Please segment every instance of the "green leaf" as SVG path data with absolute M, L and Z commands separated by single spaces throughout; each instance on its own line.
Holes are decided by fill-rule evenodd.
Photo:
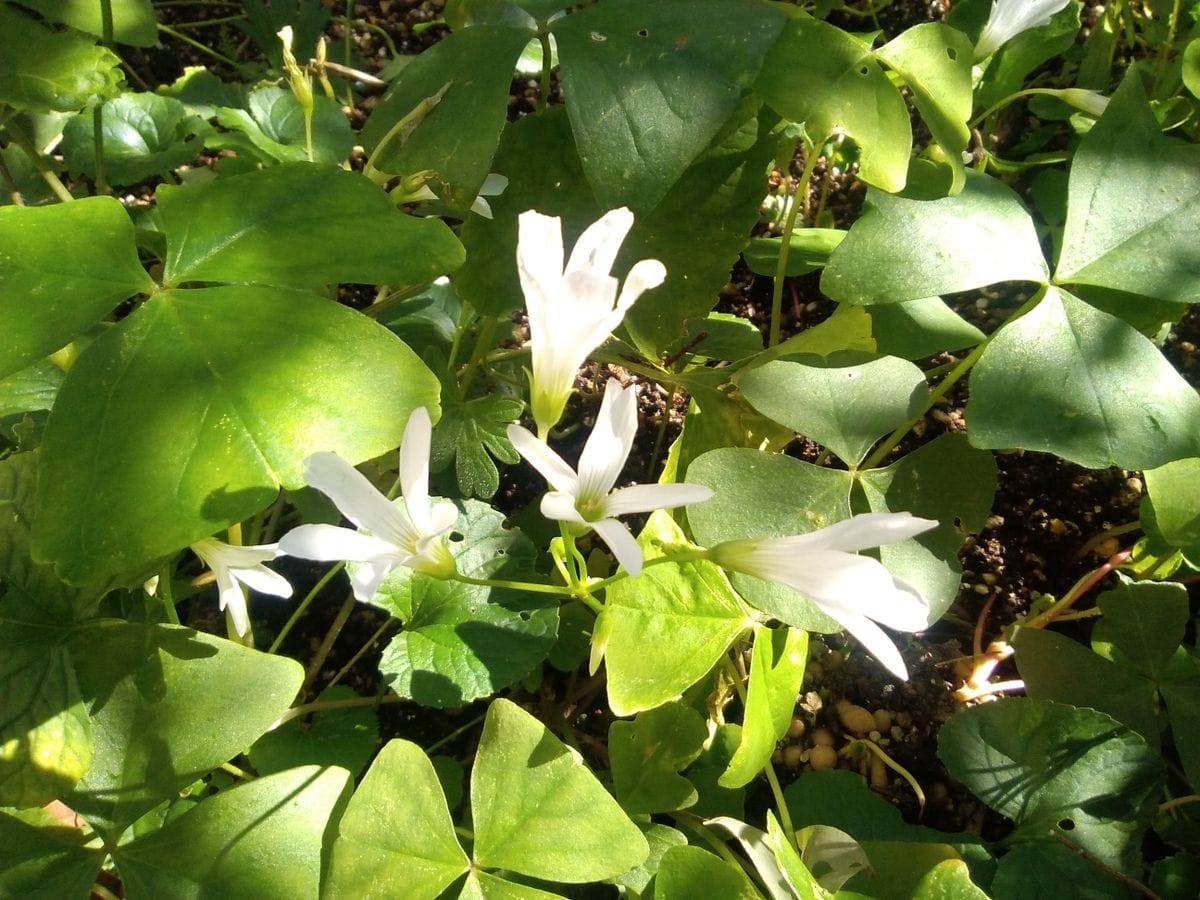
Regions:
M 393 690 L 424 705 L 442 708 L 455 707 L 503 689 L 525 677 L 544 660 L 557 639 L 558 603 L 544 595 L 436 579 L 401 567 L 387 578 L 373 602 L 404 622 L 405 627 L 386 647 L 378 668 Z M 518 530 L 504 528 L 504 515 L 482 502 L 467 500 L 456 527 L 463 539 L 450 543 L 460 573 L 477 579 L 530 579 L 535 551 L 531 541 Z
M 862 845 L 870 862 L 871 877 L 859 876 L 849 881 L 846 886 L 847 891 L 859 890 L 881 900 L 988 900 L 988 895 L 971 881 L 968 866 L 949 845 L 931 842 L 913 843 L 902 841 L 877 841 Z
M 688 522 L 697 541 L 707 548 L 724 541 L 807 533 L 850 516 L 850 492 L 854 482 L 851 473 L 817 466 L 786 456 L 742 448 L 721 448 L 702 454 L 688 467 L 686 480 L 713 488 L 714 499 L 688 508 Z M 825 633 L 838 633 L 843 627 L 790 588 L 736 573 L 731 579 L 734 586 L 751 606 L 794 627 Z
M 489 498 L 499 489 L 499 472 L 491 457 L 510 465 L 519 462 L 520 458 L 507 437 L 506 426 L 519 418 L 524 407 L 521 401 L 498 394 L 489 394 L 464 402 L 447 402 L 432 442 L 431 466 L 438 471 L 454 460 L 458 486 L 464 496 Z
M 912 363 L 893 357 L 885 357 L 861 365 L 833 368 L 780 360 L 751 368 L 734 377 L 734 382 L 752 406 L 768 417 L 829 448 L 851 467 L 857 466 L 880 438 L 919 413 L 928 394 L 923 372 Z
M 951 351 L 973 346 L 984 339 L 984 333 L 953 311 L 937 296 L 890 304 L 871 305 L 867 307 L 871 321 L 871 329 L 878 353 L 913 360 L 920 359 L 942 351 Z
M 1189 614 L 1187 591 L 1182 584 L 1143 582 L 1131 582 L 1121 577 L 1116 587 L 1101 594 L 1096 601 L 1103 615 L 1093 628 L 1092 643 L 1097 652 L 1133 669 L 1148 678 L 1158 680 L 1164 675 L 1184 636 Z
M 1160 535 L 1173 546 L 1184 548 L 1200 544 L 1200 458 L 1191 457 L 1177 460 L 1144 472 L 1148 500 L 1152 509 L 1156 527 Z
M 949 772 L 991 808 L 1015 821 L 1011 843 L 1051 841 L 1050 833 L 1057 833 L 1117 870 L 1136 874 L 1141 834 L 1154 815 L 1164 778 L 1163 762 L 1141 737 L 1100 712 L 1031 699 L 1007 699 L 962 711 L 943 725 L 939 733 L 939 753 Z
M 847 235 L 845 230 L 833 228 L 804 227 L 795 229 L 789 243 L 789 252 L 784 275 L 797 276 L 817 270 L 827 264 L 830 255 Z M 779 257 L 783 244 L 782 237 L 753 237 L 743 255 L 748 268 L 757 274 L 773 277 L 777 274 Z
M 497 699 L 489 707 L 471 779 L 471 802 L 475 833 L 473 857 L 477 866 L 506 869 L 551 881 L 579 883 L 612 878 L 642 863 L 650 852 L 646 839 L 575 753 L 554 737 L 546 727 L 511 701 Z
M 908 512 L 940 522 L 938 527 L 915 538 L 879 547 L 879 558 L 892 574 L 917 588 L 929 603 L 931 624 L 947 611 L 957 596 L 962 571 L 959 555 L 966 534 L 981 531 L 991 510 L 997 484 L 997 468 L 992 454 L 971 448 L 964 434 L 944 434 L 885 468 L 861 472 L 861 484 L 871 512 Z
M 0 418 L 51 409 L 64 377 L 64 372 L 48 360 L 42 360 L 0 380 Z
M 295 717 L 260 737 L 248 751 L 249 758 L 259 775 L 267 775 L 303 765 L 339 766 L 349 771 L 352 777 L 357 777 L 367 765 L 375 751 L 379 735 L 379 725 L 374 708 L 366 707 L 317 710 L 309 722 Z M 317 702 L 353 699 L 358 696 L 351 688 L 338 685 L 321 692 Z
M 1190 854 L 1181 853 L 1156 861 L 1152 867 L 1149 882 L 1151 889 L 1166 900 L 1185 900 L 1200 893 L 1200 857 Z
M 583 168 L 602 208 L 629 206 L 638 214 L 652 210 L 723 129 L 757 75 L 758 69 L 787 18 L 778 10 L 750 0 L 695 0 L 688 3 L 647 4 L 639 0 L 608 0 L 556 21 L 552 28 L 560 56 L 564 95 Z
M 1114 94 L 1102 117 L 1080 142 L 1070 173 L 1067 219 L 1055 278 L 1056 282 L 1090 284 L 1180 303 L 1200 300 L 1200 267 L 1194 250 L 1194 237 L 1200 226 L 1200 152 L 1196 147 L 1165 139 L 1142 88 L 1139 75 L 1132 71 Z M 1129 196 L 1143 197 L 1141 203 L 1128 203 Z
M 704 818 L 719 816 L 742 818 L 745 814 L 744 809 L 747 791 L 744 787 L 732 789 L 723 787 L 719 784 L 719 778 L 727 769 L 741 742 L 741 726 L 735 723 L 726 723 L 717 726 L 712 738 L 697 760 L 685 773 L 697 790 L 700 800 L 687 811 L 693 815 Z
M 246 97 L 245 108 L 220 107 L 215 111 L 218 124 L 246 135 L 255 147 L 269 158 L 282 162 L 308 162 L 306 125 L 303 109 L 291 91 L 275 85 L 266 85 L 253 91 Z M 355 142 L 354 133 L 338 102 L 321 94 L 313 96 L 312 124 L 313 163 L 339 164 L 349 156 Z M 209 141 L 210 145 L 223 146 L 220 137 Z
M 1080 707 L 1089 707 L 1105 713 L 1142 735 L 1151 748 L 1159 748 L 1159 726 L 1154 707 L 1155 687 L 1151 682 L 1108 660 L 1064 636 L 1034 628 L 1020 628 L 1013 639 L 1017 666 L 1025 683 L 1027 696 L 1039 700 L 1051 700 Z
M 416 744 L 396 738 L 385 745 L 360 784 L 339 823 L 324 890 L 330 896 L 366 896 L 382 884 L 404 884 L 406 895 L 418 900 L 435 898 L 469 868 L 468 858 L 459 843 L 437 774 L 425 753 Z
M 692 359 L 739 360 L 763 352 L 763 334 L 753 323 L 742 317 L 730 314 L 714 312 L 703 318 L 691 318 L 685 321 L 686 329 L 684 337 L 668 349 L 669 353 L 687 353 Z
M 117 43 L 141 47 L 152 47 L 157 43 L 158 35 L 154 9 L 150 0 L 110 0 L 112 23 L 112 39 Z M 21 5 L 37 11 L 49 21 L 62 23 L 99 37 L 104 37 L 102 8 L 104 4 L 79 3 L 74 0 L 17 0 Z
M 697 801 L 698 795 L 692 784 L 678 773 L 698 757 L 708 736 L 703 717 L 693 709 L 680 703 L 669 703 L 640 713 L 634 721 L 615 721 L 610 725 L 608 740 L 614 792 L 623 809 L 631 815 L 669 812 L 689 807 Z
M 809 147 L 818 147 L 834 135 L 844 134 L 853 139 L 859 148 L 860 178 L 886 192 L 900 191 L 905 186 L 912 136 L 907 106 L 876 61 L 869 44 L 827 23 L 807 16 L 794 16 L 788 21 L 763 63 L 755 89 L 776 112 L 794 122 L 803 123 Z
M 235 22 L 236 27 L 251 38 L 273 67 L 278 70 L 282 68 L 282 46 L 278 34 L 283 26 L 293 27 L 294 36 L 293 45 L 296 55 L 306 60 L 331 19 L 330 9 L 322 3 L 309 0 L 241 0 L 240 6 L 246 17 Z
M 1080 31 L 1080 5 L 1069 1 L 1063 9 L 1052 17 L 1049 24 L 1023 32 L 998 49 L 987 62 L 985 70 L 975 93 L 975 102 L 978 109 L 984 111 L 1025 86 L 1028 76 L 1042 64 L 1068 51 L 1075 43 Z
M 164 283 L 173 287 L 189 281 L 222 281 L 313 288 L 333 282 L 386 283 L 395 286 L 422 284 L 459 266 L 463 259 L 463 249 L 448 227 L 436 219 L 417 219 L 397 211 L 383 191 L 360 174 L 304 163 L 293 163 L 193 186 L 160 186 L 157 203 L 168 245 Z
M 837 301 L 856 304 L 883 304 L 915 300 L 947 293 L 970 290 L 1005 281 L 1046 282 L 1048 271 L 1033 222 L 1016 193 L 996 178 L 968 170 L 964 189 L 957 196 L 920 200 L 911 192 L 895 196 L 876 189 L 869 190 L 864 211 L 832 256 L 821 277 L 821 290 Z
M 1036 843 L 1021 844 L 1009 850 L 1000 860 L 991 889 L 996 900 L 1046 900 L 1068 896 L 1082 900 L 1131 900 L 1138 895 L 1131 891 L 1125 892 L 1118 881 L 1068 847 L 1049 841 Z
M 107 177 L 113 185 L 131 185 L 153 176 L 167 177 L 178 167 L 192 161 L 203 148 L 202 132 L 212 129 L 202 120 L 190 114 L 180 101 L 152 93 L 127 93 L 102 104 L 102 143 Z M 61 151 L 68 169 L 75 174 L 96 175 L 93 111 L 87 110 L 68 121 L 64 129 Z
M 375 168 L 394 175 L 409 176 L 425 171 L 433 173 L 432 189 L 453 209 L 466 212 L 491 168 L 506 120 L 507 102 L 516 59 L 533 35 L 530 29 L 493 25 L 478 25 L 449 35 L 409 63 L 372 113 L 362 133 L 363 144 L 371 153 Z M 425 101 L 448 85 L 446 92 L 432 110 L 415 122 L 406 119 Z M 414 125 L 410 133 L 402 133 Z
M 1184 85 L 1194 97 L 1200 98 L 1200 38 L 1193 38 L 1185 47 L 1182 57 L 1182 68 L 1181 75 Z
M 1200 789 L 1200 659 L 1187 649 L 1180 647 L 1163 672 L 1159 688 L 1166 707 L 1172 735 L 1184 772 L 1193 788 Z
M 687 846 L 687 837 L 681 831 L 668 826 L 657 824 L 641 825 L 650 848 L 650 855 L 641 865 L 612 879 L 612 883 L 643 895 L 650 883 L 658 874 L 663 856 L 673 847 Z
M 263 777 L 218 793 L 154 832 L 117 847 L 113 855 L 127 891 L 143 897 L 191 896 L 316 896 L 320 885 L 323 838 L 330 815 L 348 799 L 352 783 L 349 773 L 336 767 L 306 766 Z
M 48 898 L 88 896 L 104 859 L 102 851 L 84 848 L 83 844 L 87 839 L 82 829 L 73 829 L 41 810 L 32 810 L 16 815 L 0 810 L 0 894 L 7 897 Z
M 973 372 L 967 414 L 971 443 L 982 448 L 1017 448 L 1050 452 L 1088 468 L 1152 469 L 1176 459 L 1200 455 L 1200 399 L 1151 342 L 1121 320 L 1086 305 L 1065 291 L 1051 287 L 1035 309 L 1003 328 L 982 355 Z
M 685 846 L 672 848 L 664 854 L 655 882 L 654 900 L 684 900 L 697 897 L 720 897 L 729 900 L 760 900 L 761 895 L 741 868 L 699 847 Z
M 122 570 L 176 550 L 252 514 L 273 500 L 281 484 L 291 490 L 303 485 L 303 459 L 319 450 L 335 451 L 355 464 L 396 447 L 410 412 L 419 405 L 436 412 L 438 383 L 416 355 L 385 329 L 360 314 L 312 294 L 251 286 L 229 286 L 161 292 L 87 348 L 63 385 L 43 443 L 41 490 L 34 534 L 34 557 L 55 562 L 65 579 L 74 581 Z
M 115 834 L 156 805 L 240 752 L 271 726 L 291 704 L 303 678 L 303 668 L 292 659 L 263 653 L 179 626 L 145 625 L 113 620 L 100 620 L 72 631 L 69 642 L 81 691 L 88 706 L 95 742 L 95 759 L 89 771 L 64 801 L 103 833 Z
M 110 50 L 96 45 L 95 40 L 72 31 L 51 32 L 12 6 L 0 4 L 0 102 L 32 112 L 74 112 L 117 94 L 122 77 L 119 58 Z
M 928 22 L 908 29 L 875 52 L 875 56 L 900 75 L 911 90 L 913 101 L 954 173 L 951 193 L 958 193 L 964 185 L 965 173 L 961 157 L 971 137 L 967 124 L 972 115 L 972 76 L 973 46 L 964 34 L 940 22 Z
M 740 787 L 749 783 L 770 761 L 778 740 L 782 738 L 790 726 L 807 661 L 808 636 L 806 631 L 787 627 L 776 629 L 761 627 L 755 629 L 755 640 L 741 735 L 741 742 L 727 770 L 717 782 L 724 787 Z
M 629 715 L 664 704 L 704 677 L 732 644 L 752 624 L 751 613 L 734 594 L 720 568 L 706 561 L 661 564 L 645 568 L 640 576 L 615 582 L 607 588 L 606 605 L 597 622 L 593 640 L 604 650 L 609 704 L 616 716 Z M 678 527 L 666 512 L 654 512 L 638 540 L 647 561 L 665 555 L 673 547 L 690 547 Z
M 655 359 L 682 334 L 681 322 L 711 310 L 758 217 L 763 188 L 761 174 L 770 163 L 777 142 L 771 133 L 777 120 L 759 109 L 758 103 L 745 102 L 718 138 L 683 174 L 654 209 L 639 217 L 622 247 L 618 270 L 643 258 L 657 258 L 666 266 L 667 278 L 662 286 L 642 296 L 625 316 L 625 327 L 642 353 Z
M 111 197 L 93 197 L 47 207 L 0 207 L 0 309 L 6 322 L 0 342 L 0 376 L 11 374 L 59 348 L 105 317 L 121 300 L 139 292 L 151 293 L 156 287 L 138 262 L 133 225 L 121 204 Z

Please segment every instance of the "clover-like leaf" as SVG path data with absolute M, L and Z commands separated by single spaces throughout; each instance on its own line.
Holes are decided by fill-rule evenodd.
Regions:
M 375 711 L 369 707 L 339 708 L 331 704 L 332 708 L 315 713 L 309 722 L 295 717 L 260 737 L 246 753 L 259 775 L 266 775 L 305 765 L 339 766 L 349 771 L 354 778 L 366 767 L 376 749 L 379 737 L 379 724 Z M 358 696 L 350 687 L 336 685 L 320 693 L 318 702 L 351 700 Z
M 871 333 L 875 340 L 878 353 L 913 360 L 921 359 L 944 350 L 950 351 L 972 346 L 985 339 L 983 332 L 953 311 L 938 296 L 894 303 L 867 306 L 871 322 Z
M 66 344 L 108 314 L 121 301 L 136 293 L 154 291 L 155 285 L 138 261 L 133 224 L 118 200 L 110 197 L 93 197 L 47 207 L 0 207 L 0 308 L 5 324 L 0 341 L 0 376 L 11 374 Z
M 270 727 L 291 704 L 304 674 L 296 661 L 256 651 L 225 640 L 176 626 L 139 624 L 115 620 L 100 620 L 72 631 L 69 642 L 80 690 L 91 718 L 95 749 L 92 766 L 64 801 L 100 831 L 114 837 L 138 817 L 239 752 Z
M 609 703 L 616 715 L 629 715 L 667 703 L 706 675 L 734 641 L 752 625 L 751 612 L 733 592 L 723 572 L 710 562 L 700 561 L 647 566 L 639 577 L 621 580 L 608 587 L 606 605 L 596 625 L 593 639 L 604 649 Z M 665 547 L 687 543 L 668 513 L 654 512 L 638 540 L 647 561 L 665 554 Z
M 645 3 L 640 0 L 608 0 L 556 21 L 551 27 L 558 46 L 565 99 L 582 166 L 603 209 L 628 206 L 638 214 L 653 209 L 686 170 L 727 125 L 787 18 L 768 5 L 742 0 L 694 0 L 686 5 Z
M 477 866 L 506 869 L 546 880 L 576 883 L 612 878 L 643 862 L 650 851 L 645 837 L 576 754 L 531 715 L 507 699 L 498 699 L 489 706 L 471 780 L 471 805 L 475 831 L 473 857 Z
M 1078 282 L 1180 303 L 1193 302 L 1200 297 L 1200 256 L 1194 238 L 1200 226 L 1200 149 L 1165 138 L 1135 71 L 1129 74 L 1114 94 L 1103 115 L 1082 140 L 1073 161 L 1070 175 L 1067 217 L 1055 280 L 1060 283 Z M 1144 198 L 1134 205 L 1127 201 L 1131 194 Z
M 309 163 L 287 163 L 267 169 L 184 187 L 164 185 L 158 189 L 158 208 L 169 247 L 163 281 L 170 287 L 193 281 L 216 281 L 314 288 L 337 282 L 386 283 L 396 286 L 421 284 L 456 268 L 463 261 L 463 249 L 448 227 L 436 219 L 418 219 L 399 212 L 381 189 L 360 174 Z
M 805 16 L 795 16 L 789 20 L 766 56 L 755 89 L 778 114 L 794 122 L 803 122 L 811 147 L 842 133 L 853 139 L 860 149 L 860 178 L 886 192 L 900 191 L 905 186 L 912 136 L 908 111 L 902 97 L 879 66 L 868 43 L 825 22 Z
M 89 893 L 104 860 L 104 851 L 84 846 L 88 839 L 82 828 L 72 829 L 63 827 L 64 823 L 43 810 L 37 809 L 13 813 L 8 811 L 0 812 L 0 895 L 8 897 L 80 897 Z
M 922 200 L 911 192 L 897 196 L 875 189 L 869 191 L 864 212 L 832 255 L 821 277 L 821 290 L 838 301 L 857 304 L 878 304 L 904 302 L 952 292 L 965 291 L 1004 281 L 1046 282 L 1048 270 L 1032 219 L 1015 192 L 1000 180 L 968 170 L 964 189 L 956 196 Z
M 405 626 L 385 650 L 378 668 L 393 690 L 424 705 L 442 708 L 457 706 L 502 690 L 530 673 L 544 660 L 557 639 L 558 604 L 542 595 L 523 594 L 513 590 L 441 580 L 400 567 L 387 578 L 373 602 L 403 621 Z M 504 516 L 484 503 L 468 500 L 456 528 L 463 538 L 450 544 L 460 572 L 471 577 L 511 579 L 529 577 L 535 552 L 531 542 L 519 531 L 503 527 Z
M 1150 341 L 1120 319 L 1089 306 L 1067 292 L 1053 287 L 1033 310 L 1003 328 L 981 356 L 971 376 L 971 396 L 966 412 L 971 443 L 981 448 L 1019 448 L 1050 452 L 1083 466 L 1101 468 L 1113 465 L 1131 469 L 1151 469 L 1176 459 L 1200 455 L 1200 398 Z
M 680 703 L 671 703 L 639 713 L 634 721 L 614 721 L 609 729 L 608 744 L 613 776 L 613 790 L 623 809 L 631 815 L 673 811 L 693 805 L 699 796 L 692 784 L 678 773 L 697 758 L 707 737 L 704 719 L 694 710 Z
M 433 375 L 401 341 L 363 315 L 316 295 L 273 288 L 226 286 L 161 292 L 87 348 L 62 387 L 43 442 L 41 489 L 33 536 L 35 557 L 54 561 L 68 581 L 117 572 L 173 552 L 265 507 L 283 486 L 294 488 L 304 485 L 303 459 L 319 450 L 335 451 L 356 463 L 396 447 L 409 413 L 419 405 L 437 410 L 438 383 Z
M 1161 536 L 1173 546 L 1183 548 L 1200 544 L 1200 457 L 1191 457 L 1177 460 L 1144 472 L 1148 501 L 1152 509 L 1156 529 Z

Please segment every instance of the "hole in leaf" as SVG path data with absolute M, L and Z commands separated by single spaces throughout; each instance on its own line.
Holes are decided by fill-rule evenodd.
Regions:
M 456 531 L 449 533 L 449 540 L 456 543 L 461 542 L 465 539 L 465 535 L 463 533 Z
M 520 611 L 518 614 L 520 619 L 523 621 L 529 621 L 531 618 L 531 614 L 527 611 Z
M 1072 831 L 1075 827 L 1074 821 L 1070 818 L 1063 818 L 1057 823 L 1057 827 L 1062 831 Z
M 957 61 L 957 51 L 953 48 L 947 48 L 947 54 L 948 58 L 952 61 Z
M 869 66 L 863 65 L 858 70 L 860 75 L 866 77 L 869 73 Z
M 637 30 L 637 35 L 644 38 L 648 36 L 648 30 L 644 28 Z

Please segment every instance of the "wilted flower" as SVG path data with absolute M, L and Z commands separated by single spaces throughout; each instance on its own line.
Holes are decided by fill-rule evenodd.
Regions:
M 647 512 L 701 502 L 711 498 L 713 492 L 705 486 L 686 484 L 643 484 L 614 489 L 614 485 L 631 450 L 637 425 L 635 388 L 623 389 L 617 380 L 609 378 L 597 420 L 581 454 L 577 473 L 556 453 L 522 426 L 510 425 L 506 433 L 516 450 L 546 478 L 554 490 L 543 496 L 540 509 L 547 518 L 594 529 L 628 573 L 635 576 L 641 572 L 643 560 L 640 547 L 630 532 L 616 517 L 625 514 Z
M 984 59 L 1010 40 L 1025 31 L 1048 24 L 1052 17 L 1074 0 L 993 0 L 989 17 L 975 47 L 975 57 L 976 61 Z
M 896 646 L 876 622 L 900 631 L 916 631 L 928 626 L 929 605 L 916 589 L 896 578 L 876 559 L 857 555 L 857 551 L 910 538 L 937 526 L 936 521 L 914 517 L 908 513 L 871 513 L 853 517 L 813 532 L 785 537 L 729 541 L 711 548 L 709 558 L 724 568 L 788 586 L 797 591 L 859 640 L 874 657 L 898 677 L 907 680 L 907 669 Z
M 199 540 L 189 546 L 213 573 L 218 587 L 220 608 L 228 611 L 237 634 L 242 637 L 248 632 L 250 625 L 243 585 L 264 594 L 285 598 L 292 596 L 292 587 L 284 577 L 266 567 L 264 563 L 279 555 L 278 544 L 243 546 L 232 545 L 210 537 Z
M 518 272 L 528 311 L 532 360 L 531 411 L 543 440 L 561 416 L 578 370 L 593 350 L 621 323 L 626 312 L 643 292 L 664 282 L 667 270 L 659 260 L 643 259 L 632 266 L 618 295 L 618 280 L 609 274 L 624 239 L 633 223 L 633 213 L 625 207 L 608 212 L 579 236 L 564 270 L 561 219 L 529 211 L 520 215 L 517 254 Z
M 428 491 L 429 455 L 432 427 L 428 411 L 420 407 L 412 412 L 404 433 L 398 461 L 403 502 L 395 504 L 374 487 L 366 477 L 335 453 L 324 452 L 311 455 L 304 463 L 307 483 L 328 496 L 347 519 L 371 534 L 331 525 L 319 524 L 304 525 L 292 530 L 279 541 L 281 552 L 313 560 L 340 560 L 360 562 L 351 577 L 355 597 L 368 602 L 391 571 L 399 565 L 440 578 L 451 577 L 457 570 L 445 537 L 457 519 L 457 507 L 446 499 L 432 504 Z

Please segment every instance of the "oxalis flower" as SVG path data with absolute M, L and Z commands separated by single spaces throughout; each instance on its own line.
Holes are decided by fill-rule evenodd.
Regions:
M 306 482 L 328 496 L 347 519 L 370 534 L 337 526 L 322 524 L 303 525 L 287 533 L 279 542 L 282 553 L 314 560 L 346 560 L 360 563 L 350 577 L 356 599 L 365 602 L 371 600 L 388 574 L 399 565 L 443 579 L 455 575 L 456 567 L 447 542 L 447 535 L 457 519 L 457 507 L 447 499 L 433 503 L 428 494 L 429 455 L 432 427 L 427 409 L 419 408 L 412 412 L 403 436 L 398 463 L 403 502 L 395 504 L 373 486 L 365 476 L 335 453 L 325 452 L 314 454 L 305 461 Z
M 853 517 L 811 533 L 785 537 L 730 541 L 711 548 L 709 558 L 723 568 L 785 585 L 804 595 L 812 604 L 838 622 L 893 674 L 907 681 L 907 669 L 896 646 L 876 622 L 900 631 L 918 631 L 928 626 L 929 605 L 916 589 L 893 576 L 877 559 L 857 555 L 857 551 L 910 538 L 937 526 L 936 521 L 914 517 L 908 513 L 872 513 Z
M 543 440 L 561 416 L 578 370 L 593 350 L 621 323 L 626 312 L 643 292 L 662 283 L 667 273 L 659 260 L 643 259 L 632 266 L 618 295 L 618 280 L 610 275 L 618 250 L 633 223 L 633 213 L 625 207 L 608 212 L 579 236 L 564 270 L 561 219 L 529 211 L 520 215 L 516 263 L 528 313 L 532 359 L 531 412 Z
M 993 0 L 989 17 L 975 47 L 975 61 L 983 60 L 1013 38 L 1028 30 L 1048 24 L 1052 17 L 1075 0 Z
M 264 594 L 285 598 L 292 596 L 293 588 L 284 577 L 266 567 L 264 563 L 279 555 L 278 544 L 243 546 L 231 545 L 209 536 L 190 545 L 191 549 L 213 573 L 218 587 L 220 608 L 228 611 L 237 634 L 242 637 L 248 632 L 250 624 L 243 585 Z
M 583 530 L 594 529 L 628 573 L 635 576 L 641 572 L 643 561 L 641 550 L 631 533 L 616 517 L 626 514 L 646 512 L 698 503 L 712 498 L 712 491 L 705 486 L 686 484 L 643 484 L 614 489 L 614 485 L 630 452 L 637 426 L 635 388 L 622 388 L 618 380 L 609 378 L 597 420 L 581 454 L 577 473 L 559 455 L 521 426 L 511 424 L 506 432 L 515 449 L 545 477 L 553 489 L 543 497 L 540 508 L 546 518 L 571 523 Z

